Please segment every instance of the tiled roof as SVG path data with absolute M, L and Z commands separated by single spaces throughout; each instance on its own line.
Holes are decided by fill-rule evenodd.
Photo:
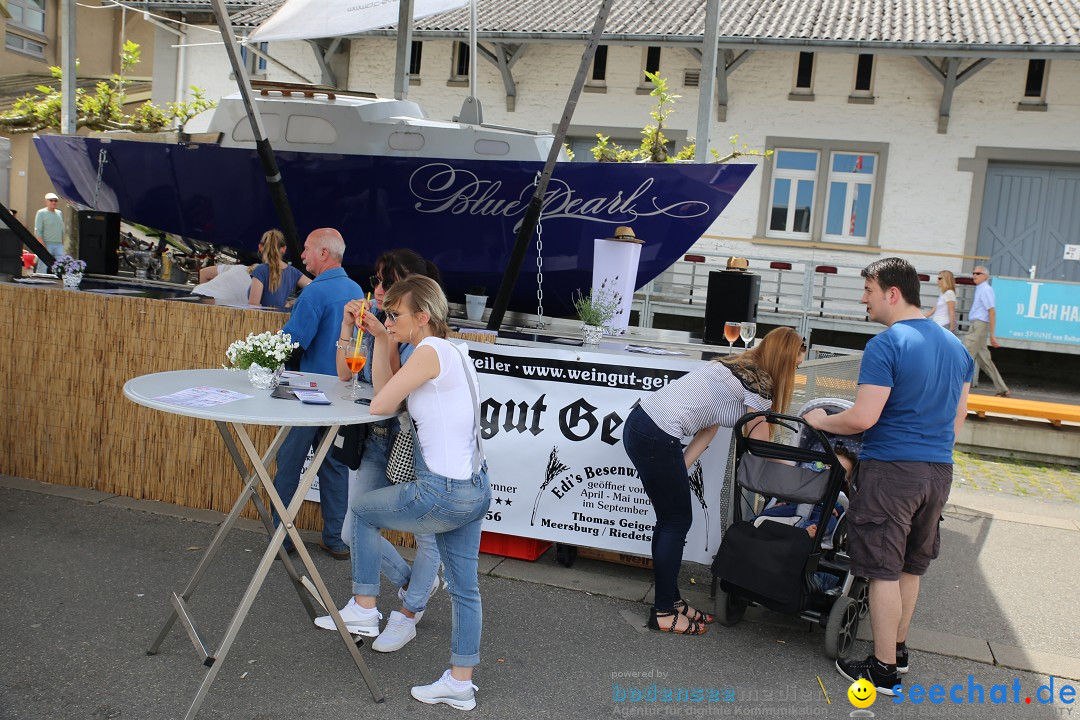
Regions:
M 785 44 L 865 44 L 920 49 L 979 47 L 999 50 L 1050 47 L 1080 50 L 1080 0 L 728 0 L 720 4 L 720 39 L 725 45 L 758 42 Z M 599 3 L 580 0 L 478 0 L 478 35 L 482 38 L 567 40 L 591 33 Z M 705 0 L 616 0 L 605 28 L 605 37 L 613 41 L 635 39 L 669 43 L 700 41 L 704 29 Z M 418 37 L 458 36 L 469 31 L 469 12 L 467 8 L 418 20 L 414 29 Z M 237 25 L 253 27 L 272 14 L 283 0 L 265 0 L 233 15 Z M 177 6 L 193 4 L 194 0 L 173 0 Z M 168 2 L 146 3 L 163 7 Z
M 225 6 L 234 27 L 249 28 L 256 27 L 267 18 L 282 4 L 284 0 L 225 0 Z M 118 0 L 123 5 L 132 10 L 155 12 L 188 12 L 213 13 L 212 3 L 207 0 Z
M 121 4 L 131 9 L 155 11 L 192 11 L 213 12 L 212 3 L 207 0 L 122 0 Z M 262 0 L 225 0 L 226 10 L 235 11 L 240 9 L 258 6 L 264 6 L 268 4 Z M 276 0 L 272 3 L 275 8 L 281 4 L 281 0 Z
M 258 5 L 243 9 L 235 13 L 230 13 L 230 21 L 234 27 L 243 28 L 255 28 L 272 15 L 281 4 L 281 0 L 273 0 L 270 2 L 262 5 Z

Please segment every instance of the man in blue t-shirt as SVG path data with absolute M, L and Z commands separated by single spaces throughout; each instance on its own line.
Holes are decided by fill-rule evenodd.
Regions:
M 837 435 L 864 434 L 863 448 L 855 475 L 857 490 L 848 508 L 851 572 L 870 581 L 870 609 L 875 651 L 864 660 L 836 661 L 838 671 L 853 682 L 862 677 L 875 684 L 877 692 L 892 696 L 908 666 L 906 637 L 919 593 L 921 577 L 939 551 L 939 520 L 951 486 L 953 444 L 967 411 L 967 397 L 974 369 L 973 359 L 957 337 L 921 314 L 920 282 L 915 268 L 901 258 L 884 258 L 864 268 L 864 296 L 869 318 L 889 328 L 868 342 L 861 363 L 856 400 L 851 409 L 829 416 L 821 409 L 809 411 L 804 418 L 812 426 Z
M 294 305 L 289 319 L 283 328 L 303 350 L 300 362 L 300 371 L 336 375 L 336 350 L 344 305 L 350 300 L 364 296 L 360 286 L 347 276 L 341 265 L 346 243 L 337 229 L 323 228 L 315 230 L 307 236 L 301 258 L 307 269 L 316 277 L 303 291 Z M 320 547 L 337 559 L 348 560 L 350 551 L 340 537 L 347 508 L 348 467 L 329 452 L 318 472 L 321 511 L 324 522 Z M 326 428 L 297 426 L 291 430 L 278 451 L 274 485 L 286 506 L 298 487 L 302 468 L 310 448 L 318 443 Z M 291 542 L 286 538 L 286 548 L 291 549 Z

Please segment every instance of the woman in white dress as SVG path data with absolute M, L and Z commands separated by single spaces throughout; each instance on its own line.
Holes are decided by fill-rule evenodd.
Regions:
M 934 307 L 926 313 L 926 317 L 930 317 L 938 324 L 954 333 L 956 332 L 956 286 L 953 273 L 947 270 L 943 270 L 939 273 L 937 282 L 940 294 Z

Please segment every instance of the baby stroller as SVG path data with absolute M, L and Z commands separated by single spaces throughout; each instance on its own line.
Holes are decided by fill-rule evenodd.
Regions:
M 732 518 L 712 564 L 716 621 L 728 626 L 739 623 L 747 607 L 756 604 L 780 613 L 817 623 L 825 629 L 825 652 L 832 660 L 845 657 L 853 645 L 861 618 L 866 614 L 868 599 L 867 580 L 852 576 L 846 549 L 845 514 L 828 533 L 825 523 L 846 484 L 846 472 L 836 456 L 833 443 L 840 442 L 857 454 L 862 438 L 832 438 L 806 424 L 800 417 L 761 412 L 745 415 L 734 427 L 735 449 Z M 813 538 L 804 528 L 778 522 L 753 522 L 753 496 L 795 504 L 820 505 L 821 522 Z M 796 443 L 789 445 L 743 437 L 743 426 L 758 418 L 793 431 Z M 802 409 L 800 415 L 818 406 L 835 413 L 851 404 L 842 400 L 815 400 Z

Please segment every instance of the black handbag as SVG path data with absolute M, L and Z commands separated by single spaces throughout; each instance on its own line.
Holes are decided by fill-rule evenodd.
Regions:
M 333 457 L 343 463 L 352 470 L 358 470 L 363 455 L 364 447 L 369 431 L 369 423 L 342 426 L 339 431 L 339 439 L 335 441 L 331 451 Z

